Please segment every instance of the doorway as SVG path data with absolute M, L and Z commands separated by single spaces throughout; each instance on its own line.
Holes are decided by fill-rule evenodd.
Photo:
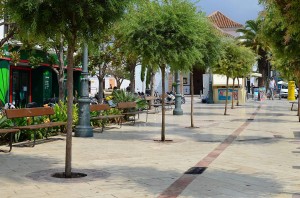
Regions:
M 31 71 L 30 69 L 22 68 L 23 69 L 17 68 L 12 68 L 11 66 L 11 79 L 10 98 L 10 102 L 14 104 L 17 107 L 26 107 L 26 104 L 30 102 L 31 96 L 31 88 L 30 83 L 31 75 Z

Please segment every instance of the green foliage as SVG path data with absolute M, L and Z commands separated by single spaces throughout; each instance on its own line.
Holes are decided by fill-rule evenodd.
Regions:
M 182 0 L 169 0 L 161 2 L 153 1 L 148 1 L 131 9 L 128 14 L 119 25 L 119 27 L 122 32 L 121 39 L 127 42 L 123 42 L 130 53 L 134 53 L 141 56 L 143 64 L 156 65 L 160 66 L 164 64 L 170 65 L 172 70 L 189 70 L 197 61 L 201 62 L 204 56 L 203 52 L 205 47 L 206 40 L 208 36 L 207 34 L 211 33 L 210 24 L 202 13 L 198 13 L 195 6 L 188 1 Z
M 55 114 L 50 118 L 54 121 L 67 121 L 67 103 L 60 101 L 59 103 L 54 106 L 54 108 Z M 73 125 L 77 125 L 79 120 L 78 109 L 78 108 L 77 104 L 73 104 Z
M 95 111 L 91 112 L 91 117 L 96 117 L 100 115 L 119 115 L 123 112 L 122 111 L 116 108 L 112 108 L 106 111 L 99 112 Z M 94 126 L 105 126 L 111 122 L 111 120 L 110 120 L 104 119 L 106 120 L 91 120 L 91 125 Z
M 280 20 L 282 24 L 283 25 L 281 26 L 286 28 L 286 37 L 295 37 L 293 38 L 299 42 L 300 40 L 300 25 L 299 4 L 299 0 L 260 0 L 260 2 L 264 4 L 265 8 L 264 17 L 271 19 L 273 19 L 275 22 Z
M 40 65 L 43 61 L 43 59 L 41 57 L 31 56 L 28 58 L 29 63 L 32 69 L 33 68 L 40 66 Z
M 4 116 L 0 115 L 0 128 L 8 128 L 14 125 L 13 124 L 11 121 L 12 120 L 7 119 L 6 116 Z
M 114 90 L 112 94 L 114 103 L 116 103 L 116 104 L 120 102 L 132 102 L 137 100 L 137 96 L 131 93 L 132 92 L 127 92 L 123 90 Z
M 243 46 L 238 45 L 233 39 L 226 39 L 222 40 L 223 49 L 219 63 L 214 68 L 213 66 L 213 71 L 218 74 L 222 74 L 226 76 L 231 78 L 240 77 L 244 77 L 248 75 L 251 71 L 252 66 L 255 62 L 255 55 L 250 49 Z
M 283 0 L 280 5 L 277 1 L 265 0 L 265 11 L 263 25 L 263 38 L 266 43 L 270 46 L 272 54 L 272 62 L 275 66 L 282 76 L 288 80 L 296 80 L 299 84 L 300 76 L 300 60 L 299 56 L 300 44 L 300 30 L 299 24 L 294 24 L 295 21 L 299 21 L 300 19 L 298 12 L 298 7 L 294 0 L 290 1 Z
M 14 51 L 10 53 L 10 55 L 12 63 L 14 63 L 15 67 L 17 64 L 20 60 L 20 53 L 18 51 Z
M 123 90 L 114 90 L 112 94 L 114 103 L 116 104 L 120 102 L 134 102 L 134 100 L 137 104 L 137 109 L 143 109 L 147 107 L 147 103 L 144 99 L 140 98 L 136 95 L 131 93 L 132 92 L 127 92 Z
M 258 59 L 258 67 L 259 73 L 263 74 L 262 78 L 258 78 L 258 85 L 261 86 L 265 86 L 267 82 L 268 68 L 269 67 L 268 60 L 269 47 L 266 42 L 265 43 L 262 35 L 263 27 L 263 21 L 261 18 L 257 18 L 259 19 L 246 21 L 246 26 L 242 29 L 236 31 L 242 33 L 242 36 L 238 37 L 241 43 L 247 47 L 251 48 L 257 55 Z
M 148 104 L 146 100 L 142 98 L 137 98 L 136 102 L 137 106 L 138 109 L 142 110 L 148 108 Z

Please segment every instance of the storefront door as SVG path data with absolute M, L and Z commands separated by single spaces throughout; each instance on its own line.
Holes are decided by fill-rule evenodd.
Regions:
M 30 100 L 31 92 L 30 81 L 31 73 L 30 69 L 23 69 L 11 68 L 11 79 L 10 102 L 11 102 L 17 107 L 25 107 L 28 102 L 29 104 Z

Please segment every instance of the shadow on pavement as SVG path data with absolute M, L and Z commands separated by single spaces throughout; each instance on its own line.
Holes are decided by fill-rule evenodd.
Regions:
M 255 175 L 250 175 L 227 171 L 212 170 L 208 167 L 206 171 L 200 175 L 186 188 L 182 194 L 185 197 L 198 197 L 196 198 L 212 196 L 211 197 L 219 196 L 232 197 L 232 196 L 239 197 L 265 197 L 270 193 L 281 193 L 282 186 L 274 180 L 265 177 L 265 175 L 261 176 L 259 174 Z M 112 177 L 110 177 L 112 184 L 113 182 L 114 176 L 126 178 L 127 182 L 124 186 L 138 185 L 148 191 L 149 195 L 153 194 L 157 195 L 160 194 L 181 176 L 186 170 L 180 172 L 173 170 L 160 170 L 150 167 L 135 167 L 113 166 L 111 170 L 111 167 L 103 168 L 104 171 L 111 173 Z M 271 178 L 273 176 L 267 176 Z
M 36 156 L 26 155 L 24 154 L 20 155 L 12 153 L 8 153 L 10 154 L 1 155 L 0 158 L 1 173 L 0 174 L 0 180 L 10 180 L 14 182 L 20 183 L 24 183 L 24 184 L 28 182 L 28 179 L 26 179 L 25 175 L 28 174 L 28 170 L 38 170 L 45 169 L 45 167 L 51 167 L 51 165 L 63 164 L 64 163 L 64 159 L 59 160 L 55 158 L 46 157 L 40 156 Z

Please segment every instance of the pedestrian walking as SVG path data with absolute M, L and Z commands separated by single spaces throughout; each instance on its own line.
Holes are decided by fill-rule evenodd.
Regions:
M 273 98 L 271 99 L 274 100 L 274 91 L 276 87 L 276 83 L 273 77 L 271 77 L 269 81 L 269 89 L 270 95 L 269 99 Z

